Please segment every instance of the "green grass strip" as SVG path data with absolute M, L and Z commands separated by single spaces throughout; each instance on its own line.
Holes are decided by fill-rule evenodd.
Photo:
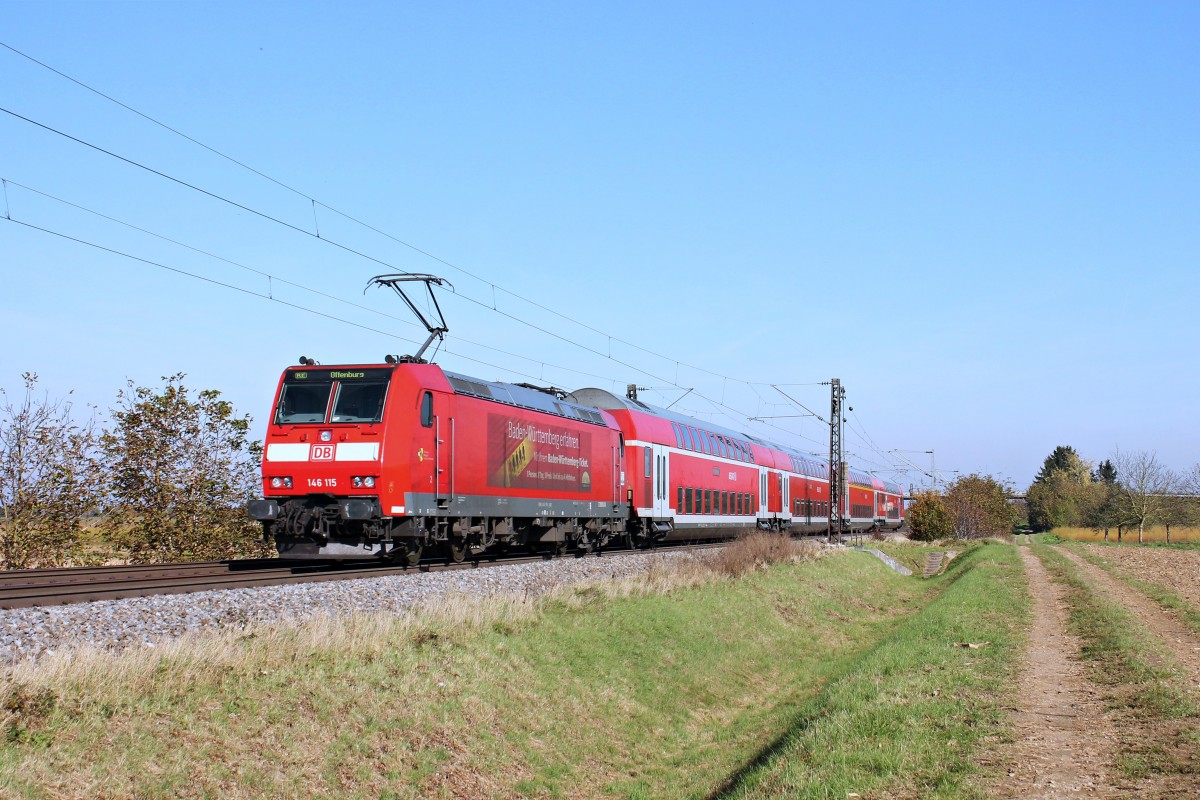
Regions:
M 845 798 L 853 793 L 868 796 L 901 795 L 928 798 L 983 797 L 975 782 L 979 770 L 972 761 L 986 737 L 999 737 L 1004 731 L 1003 693 L 1014 677 L 1028 619 L 1029 601 L 1017 552 L 1011 545 L 987 544 L 954 559 L 945 575 L 930 582 L 943 590 L 922 612 L 902 621 L 879 644 L 848 663 L 817 697 L 802 707 L 787 732 L 736 775 L 715 798 Z

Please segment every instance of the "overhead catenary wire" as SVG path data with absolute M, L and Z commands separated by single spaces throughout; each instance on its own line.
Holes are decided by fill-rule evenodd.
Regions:
M 316 206 L 320 206 L 328 211 L 436 262 L 442 264 L 490 287 L 492 295 L 491 310 L 498 311 L 494 295 L 498 291 L 584 329 L 608 338 L 610 354 L 612 340 L 644 353 L 676 364 L 676 380 L 671 383 L 679 389 L 677 368 L 681 365 L 698 372 L 748 385 L 756 382 L 736 378 L 662 354 L 636 343 L 608 333 L 555 309 L 532 300 L 525 294 L 512 291 L 463 267 L 400 238 L 347 212 L 319 200 L 312 195 L 251 166 L 160 120 L 4 42 L 0 42 L 0 46 L 23 58 L 175 135 L 308 201 L 312 207 L 316 227 Z M 370 256 L 345 248 L 350 252 L 372 260 Z M 311 236 L 325 241 L 330 241 L 320 236 L 319 230 Z M 280 222 L 298 231 L 309 233 L 300 228 Z M 800 386 L 812 384 L 779 384 L 793 386 Z M 485 303 L 479 302 L 482 307 L 490 307 Z M 578 343 L 564 338 L 570 344 Z M 757 385 L 768 385 L 765 381 Z
M 723 415 L 741 422 L 749 420 L 751 416 L 725 403 L 725 392 L 727 384 L 731 381 L 749 387 L 757 394 L 756 386 L 770 386 L 786 396 L 779 386 L 810 386 L 816 383 L 771 384 L 764 382 L 755 382 L 733 377 L 659 353 L 642 345 L 605 332 L 576 318 L 564 314 L 551 307 L 536 302 L 524 294 L 511 291 L 473 272 L 395 236 L 353 215 L 320 201 L 313 196 L 243 162 L 115 98 L 1 41 L 0 46 L 77 85 L 164 129 L 229 162 L 308 200 L 313 212 L 314 231 L 310 231 L 173 176 L 29 118 L 1 106 L 0 110 L 16 118 L 136 167 L 147 171 L 159 177 L 233 206 L 248 213 L 323 242 L 347 252 L 391 269 L 398 269 L 394 265 L 341 243 L 320 235 L 317 211 L 318 206 L 326 210 L 426 257 L 457 271 L 491 288 L 491 304 L 483 302 L 463 293 L 454 293 L 450 297 L 459 297 L 565 343 L 581 349 L 645 376 L 668 383 L 674 388 L 685 389 L 679 383 L 678 369 L 681 365 L 691 370 L 723 379 L 722 396 L 719 401 L 694 390 L 696 395 L 713 405 Z M 608 343 L 607 353 L 570 338 L 564 335 L 533 323 L 528 320 L 500 309 L 496 301 L 496 292 L 501 292 L 581 328 L 606 338 Z M 625 346 L 675 365 L 675 379 L 671 380 L 652 371 L 640 367 L 612 355 L 611 348 L 613 340 Z M 236 266 L 264 275 L 268 281 L 268 291 L 265 296 L 252 291 L 247 293 L 275 301 L 270 283 L 276 280 L 314 293 L 394 319 L 400 319 L 375 310 L 346 301 L 277 276 L 263 272 L 229 261 Z M 544 362 L 467 340 L 458 339 L 463 342 L 536 363 Z M 617 379 L 598 375 L 567 367 L 549 365 L 557 368 L 617 384 Z M 186 275 L 222 285 L 221 282 L 162 265 L 156 265 Z M 18 223 L 93 246 L 88 242 L 25 223 Z M 815 441 L 798 433 L 773 425 L 768 425 L 773 428 L 809 441 Z M 276 301 L 333 319 L 337 317 L 282 301 Z M 823 421 L 822 417 L 789 396 L 791 401 Z M 458 354 L 464 358 L 500 369 L 506 368 Z M 6 202 L 6 219 L 11 219 L 11 212 L 8 205 L 7 188 L 5 184 Z M 340 320 L 371 331 L 375 329 L 345 320 Z M 872 441 L 869 445 L 877 452 L 882 452 Z M 533 377 L 526 373 L 510 370 L 525 377 Z M 100 249 L 106 249 L 121 255 L 125 254 L 100 246 Z M 239 291 L 246 291 L 238 287 L 228 286 Z M 138 228 L 151 235 L 157 235 Z M 159 237 L 169 241 L 167 237 Z M 204 253 L 196 248 L 191 248 Z
M 392 332 L 379 329 L 262 293 L 119 250 L 48 228 L 12 218 L 5 218 L 8 222 L 124 258 L 256 298 L 275 303 L 306 313 L 408 343 L 419 344 L 416 340 L 409 339 Z M 453 352 L 447 347 L 446 352 L 467 361 L 505 371 L 533 380 L 538 380 L 542 377 L 507 367 L 502 366 L 458 352 Z M 716 407 L 716 414 L 741 422 L 747 419 L 736 409 L 697 392 L 696 396 Z M 759 423 L 765 426 L 813 443 L 821 444 L 805 436 L 770 423 Z M 694 416 L 710 416 L 713 412 L 691 411 Z M 821 454 L 811 451 L 804 451 L 819 458 Z M 605 378 L 615 384 L 618 380 Z
M 392 270 L 403 271 L 399 267 L 328 238 L 322 238 L 297 226 L 175 177 L 44 124 L 31 119 L 1 106 L 0 111 L 21 120 L 177 184 L 291 230 L 363 258 Z M 450 297 L 458 297 L 561 341 L 607 359 L 647 377 L 664 382 L 670 382 L 668 378 L 614 357 L 606 355 L 601 351 L 512 314 L 498 309 L 492 309 L 486 304 L 467 295 L 455 292 Z M 707 370 L 701 370 L 714 375 L 718 374 Z M 652 352 L 640 347 L 636 348 L 648 352 Z
M 266 278 L 268 282 L 267 298 L 274 299 L 273 283 L 281 283 L 321 297 L 407 325 L 418 326 L 411 320 L 384 312 L 366 305 L 348 300 L 222 256 L 117 218 L 68 200 L 9 179 L 1 179 L 5 185 L 9 184 L 24 190 L 177 246 Z M 619 382 L 615 378 L 547 362 L 542 359 L 535 359 L 462 337 L 457 335 L 456 341 L 508 356 L 604 381 Z M 6 217 L 12 219 L 11 214 Z

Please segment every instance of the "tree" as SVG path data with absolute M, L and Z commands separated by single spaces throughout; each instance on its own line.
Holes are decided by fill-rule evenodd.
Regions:
M 1058 446 L 1045 460 L 1042 468 L 1027 491 L 1030 527 L 1037 531 L 1047 531 L 1054 528 L 1083 524 L 1091 479 L 1089 467 L 1070 446 Z
M 60 566 L 77 557 L 84 518 L 96 508 L 100 486 L 92 419 L 80 425 L 72 420 L 72 403 L 33 397 L 39 376 L 28 372 L 22 375 L 25 386 L 24 397 L 16 403 L 0 388 L 0 517 L 0 565 L 5 569 Z
M 1114 482 L 1110 482 L 1103 478 L 1089 485 L 1084 498 L 1083 513 L 1083 524 L 1096 531 L 1103 531 L 1104 541 L 1108 541 L 1111 528 L 1123 525 L 1121 510 L 1118 505 L 1114 471 Z
M 1129 453 L 1116 450 L 1112 459 L 1116 467 L 1118 478 L 1116 493 L 1116 506 L 1123 523 L 1130 526 L 1137 525 L 1139 543 L 1143 542 L 1144 529 L 1147 524 L 1160 518 L 1169 495 L 1173 492 L 1171 471 L 1157 461 L 1156 453 L 1141 451 Z
M 1015 511 L 1008 502 L 1007 491 L 1004 485 L 990 476 L 974 474 L 961 477 L 947 488 L 944 502 L 957 538 L 979 538 L 1011 534 L 1016 519 Z
M 223 400 L 216 390 L 201 391 L 194 396 L 183 384 L 183 373 L 167 378 L 161 391 L 129 384 L 118 396 L 118 404 L 112 411 L 112 427 L 101 436 L 101 446 L 111 467 L 112 488 L 107 523 L 111 540 L 127 549 L 132 562 L 221 558 L 264 553 L 263 545 L 256 540 L 261 529 L 244 513 L 244 503 L 259 493 L 259 443 L 249 441 L 250 416 L 237 416 L 231 404 Z
M 1116 468 L 1108 458 L 1098 465 L 1092 476 L 1093 482 L 1114 486 L 1117 482 L 1117 473 Z
M 953 535 L 953 524 L 940 495 L 932 491 L 919 491 L 915 495 L 913 504 L 906 510 L 906 520 L 912 532 L 910 538 L 920 541 L 933 541 Z
M 1072 447 L 1059 445 L 1044 461 L 1043 466 L 1035 478 L 1035 482 L 1047 480 L 1055 473 L 1063 473 L 1074 479 L 1082 481 L 1082 477 L 1088 474 L 1088 468 L 1086 464 Z
M 1197 519 L 1196 507 L 1194 499 L 1174 493 L 1165 498 L 1158 519 L 1164 524 L 1166 532 L 1166 543 L 1171 544 L 1171 525 L 1181 526 L 1194 524 Z M 1172 476 L 1171 484 L 1173 492 L 1179 492 L 1181 479 L 1177 476 Z

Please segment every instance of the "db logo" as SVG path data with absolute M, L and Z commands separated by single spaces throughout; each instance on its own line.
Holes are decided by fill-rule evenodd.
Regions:
M 335 446 L 331 444 L 315 444 L 311 446 L 310 461 L 330 461 L 334 460 L 334 456 Z

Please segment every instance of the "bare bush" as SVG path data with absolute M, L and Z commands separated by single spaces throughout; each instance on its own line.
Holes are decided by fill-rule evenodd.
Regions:
M 721 550 L 719 554 L 708 563 L 711 570 L 719 574 L 737 577 L 771 565 L 815 559 L 819 551 L 819 546 L 812 542 L 797 540 L 785 535 L 755 531 L 739 537 Z
M 95 457 L 94 421 L 78 424 L 72 418 L 72 403 L 34 397 L 38 376 L 28 372 L 22 375 L 25 385 L 24 397 L 16 403 L 0 388 L 0 500 L 0 568 L 59 567 L 77 555 L 84 518 L 95 509 L 101 490 L 100 468 Z

